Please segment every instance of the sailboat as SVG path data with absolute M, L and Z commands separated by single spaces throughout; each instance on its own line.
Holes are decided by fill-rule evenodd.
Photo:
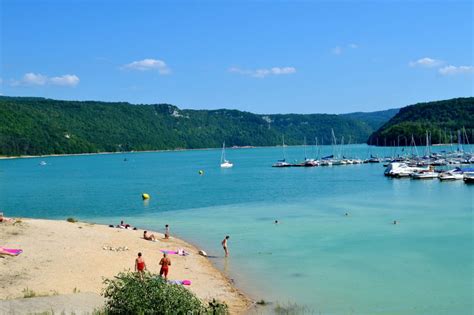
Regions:
M 286 162 L 286 156 L 285 149 L 284 136 L 282 136 L 282 143 L 283 159 L 279 160 L 274 164 L 273 163 L 272 167 L 288 167 L 293 166 L 290 163 Z
M 233 167 L 233 163 L 227 160 L 226 161 L 225 152 L 225 141 L 223 144 L 221 156 L 221 162 L 220 167 L 223 168 L 231 168 Z

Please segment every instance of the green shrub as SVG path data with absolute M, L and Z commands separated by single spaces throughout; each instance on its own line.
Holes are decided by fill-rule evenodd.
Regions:
M 102 294 L 106 298 L 105 309 L 106 314 L 227 314 L 227 305 L 213 301 L 207 308 L 191 291 L 180 285 L 169 284 L 165 280 L 158 276 L 150 273 L 145 273 L 141 279 L 136 273 L 130 272 L 122 272 L 113 278 L 104 280 L 105 288 Z
M 74 218 L 70 217 L 65 221 L 72 223 L 75 223 L 79 221 Z

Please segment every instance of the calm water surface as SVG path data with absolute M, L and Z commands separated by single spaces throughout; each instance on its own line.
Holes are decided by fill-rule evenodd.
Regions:
M 58 219 L 73 216 L 82 220 L 116 224 L 121 219 L 140 227 L 162 230 L 165 223 L 171 224 L 172 232 L 196 244 L 217 257 L 211 260 L 234 279 L 236 284 L 255 298 L 283 303 L 292 302 L 304 305 L 317 314 L 473 314 L 474 244 L 473 202 L 474 186 L 459 181 L 442 183 L 436 180 L 385 179 L 382 164 L 369 164 L 327 167 L 274 169 L 270 165 L 282 156 L 281 148 L 258 148 L 254 149 L 228 150 L 227 157 L 235 163 L 234 169 L 219 169 L 220 150 L 105 155 L 6 160 L 0 160 L 0 207 L 6 215 Z M 363 144 L 345 147 L 345 154 L 364 158 L 370 153 L 382 155 L 393 154 L 393 149 L 369 148 Z M 227 261 L 222 256 L 220 241 L 228 233 L 231 256 Z M 287 148 L 288 159 L 302 159 L 304 155 L 302 146 Z M 150 202 L 143 202 L 140 196 L 144 191 L 152 196 Z M 321 154 L 330 154 L 332 149 L 326 146 Z M 48 162 L 47 166 L 38 166 L 41 160 Z M 198 170 L 204 170 L 204 176 L 198 176 Z M 391 224 L 394 220 L 400 221 L 398 225 Z

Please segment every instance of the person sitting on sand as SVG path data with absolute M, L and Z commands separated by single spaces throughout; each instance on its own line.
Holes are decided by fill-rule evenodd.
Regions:
M 221 243 L 221 245 L 222 245 L 225 252 L 225 257 L 228 257 L 229 255 L 228 246 L 227 248 L 227 243 L 230 237 L 230 236 L 227 235 Z
M 165 226 L 165 239 L 169 239 L 170 235 L 169 225 L 167 223 Z
M 10 222 L 14 221 L 14 219 L 5 217 L 3 216 L 3 212 L 0 212 L 0 223 L 4 222 L 2 223 Z
M 160 272 L 160 276 L 163 276 L 163 274 L 166 281 L 169 270 L 169 266 L 171 266 L 171 262 L 166 253 L 164 253 L 162 258 L 159 263 L 161 266 Z
M 135 261 L 135 272 L 138 272 L 141 278 L 143 275 L 144 271 L 146 271 L 147 270 L 145 262 L 142 257 L 142 253 L 140 252 L 139 251 L 138 256 Z
M 144 230 L 143 237 L 146 240 L 152 241 L 156 241 L 156 239 L 154 235 L 155 234 L 149 234 L 151 235 L 146 234 L 149 232 L 145 231 Z
M 127 229 L 131 227 L 129 224 L 125 224 L 124 221 L 121 221 L 119 226 L 118 227 L 122 228 Z

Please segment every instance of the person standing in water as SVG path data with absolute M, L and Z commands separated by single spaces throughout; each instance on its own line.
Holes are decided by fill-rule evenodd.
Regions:
M 227 235 L 221 243 L 221 245 L 222 245 L 225 252 L 225 257 L 228 257 L 229 255 L 229 253 L 227 243 L 230 237 L 230 236 Z
M 165 226 L 165 239 L 169 239 L 170 235 L 169 225 L 167 223 Z
M 139 251 L 138 256 L 135 261 L 135 272 L 139 272 L 138 273 L 141 279 L 143 276 L 144 271 L 147 271 L 145 262 L 142 257 L 142 253 L 140 252 Z
M 164 275 L 165 280 L 167 280 L 167 276 L 169 271 L 169 266 L 171 266 L 171 262 L 166 253 L 164 253 L 163 256 L 163 258 L 161 259 L 159 264 L 161 265 L 160 273 L 160 277 Z

